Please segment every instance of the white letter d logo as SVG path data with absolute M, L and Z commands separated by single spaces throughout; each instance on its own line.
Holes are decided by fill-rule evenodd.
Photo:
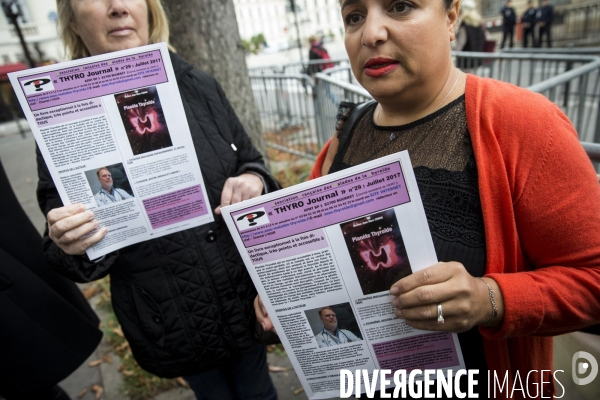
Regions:
M 591 354 L 584 351 L 580 351 L 575 353 L 572 359 L 572 375 L 574 383 L 578 385 L 586 385 L 592 382 L 596 377 L 598 373 L 598 362 Z M 578 378 L 578 374 L 580 375 L 585 373 L 591 366 L 590 374 L 584 378 Z M 582 358 L 588 361 L 576 363 L 577 361 Z

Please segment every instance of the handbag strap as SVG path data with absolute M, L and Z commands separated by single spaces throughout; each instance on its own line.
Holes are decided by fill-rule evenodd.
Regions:
M 377 102 L 374 100 L 369 101 L 357 104 L 351 111 L 342 128 L 338 136 L 339 145 L 338 150 L 332 164 L 333 165 L 342 161 L 350 142 L 348 140 L 355 127 L 358 122 L 365 114 L 370 107 Z

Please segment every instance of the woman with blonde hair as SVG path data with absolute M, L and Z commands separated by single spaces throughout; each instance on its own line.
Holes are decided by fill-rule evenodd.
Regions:
M 276 392 L 268 372 L 265 347 L 253 339 L 254 317 L 252 304 L 256 291 L 220 214 L 220 208 L 280 187 L 270 174 L 234 112 L 220 86 L 213 77 L 197 70 L 176 54 L 170 53 L 172 63 L 199 164 L 207 187 L 208 200 L 216 215 L 215 222 L 129 246 L 96 260 L 89 260 L 85 254 L 86 249 L 101 240 L 108 231 L 94 219 L 94 214 L 80 204 L 63 206 L 43 159 L 38 151 L 38 200 L 48 222 L 44 243 L 45 257 L 54 269 L 77 282 L 87 282 L 111 275 L 112 305 L 135 358 L 142 368 L 161 377 L 185 377 L 199 399 L 276 399 Z M 57 0 L 61 36 L 70 58 L 81 58 L 168 40 L 168 24 L 160 0 Z
M 459 28 L 456 35 L 455 44 L 455 50 L 469 52 L 485 52 L 486 32 L 482 24 L 482 18 L 476 8 L 474 0 L 464 0 L 461 4 Z M 483 64 L 483 59 L 475 59 L 459 58 L 458 67 L 465 72 L 475 72 L 476 68 Z

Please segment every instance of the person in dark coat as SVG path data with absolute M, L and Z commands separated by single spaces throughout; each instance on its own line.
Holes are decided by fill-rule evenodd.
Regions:
M 75 281 L 91 281 L 110 274 L 113 307 L 136 360 L 142 368 L 158 376 L 169 378 L 184 376 L 199 399 L 276 399 L 276 391 L 270 378 L 266 361 L 266 348 L 254 339 L 255 318 L 252 306 L 256 291 L 220 212 L 220 207 L 258 196 L 264 192 L 276 190 L 280 187 L 264 165 L 261 154 L 255 149 L 217 81 L 211 76 L 198 70 L 174 53 L 169 53 L 197 157 L 207 189 L 208 200 L 215 214 L 214 222 L 132 245 L 93 261 L 84 256 L 86 249 L 103 238 L 107 227 L 100 227 L 92 236 L 83 237 L 97 227 L 93 213 L 80 204 L 63 206 L 43 158 L 38 154 L 39 178 L 38 199 L 49 223 L 44 242 L 47 260 L 56 270 Z M 72 58 L 81 58 L 168 40 L 168 23 L 159 0 L 104 1 L 100 2 L 57 0 L 61 36 Z
M 13 192 L 1 163 L 0 165 L 0 274 L 0 396 L 10 400 L 16 399 L 57 400 L 70 398 L 57 384 L 81 365 L 96 348 L 103 334 L 98 328 L 99 320 L 75 284 L 52 270 L 46 263 L 42 251 L 42 239 L 22 209 Z
M 546 36 L 547 43 L 547 47 L 550 48 L 552 47 L 551 31 L 551 27 L 554 20 L 554 10 L 553 5 L 549 3 L 549 0 L 543 0 L 542 7 L 538 9 L 536 17 L 539 28 L 538 43 L 538 47 L 542 47 L 543 40 L 543 36 Z
M 324 71 L 326 69 L 331 68 L 335 65 L 329 60 L 331 59 L 327 51 L 323 45 L 323 40 L 315 35 L 311 35 L 308 39 L 310 47 L 309 52 L 309 61 L 322 61 L 322 63 L 314 64 L 308 64 L 307 72 L 310 76 L 314 76 L 318 72 Z
M 466 0 L 461 4 L 460 21 L 456 36 L 455 47 L 457 51 L 472 52 L 484 52 L 485 48 L 486 34 L 482 24 L 482 20 L 481 16 L 476 9 L 476 5 L 473 0 Z M 483 64 L 484 60 L 482 59 L 465 58 L 459 57 L 457 66 L 463 71 L 475 73 L 476 69 Z
M 509 47 L 513 49 L 513 42 L 514 30 L 516 23 L 516 14 L 515 10 L 512 6 L 511 0 L 507 0 L 505 5 L 501 8 L 500 13 L 502 14 L 503 22 L 503 37 L 501 45 L 501 50 L 505 45 L 506 39 L 509 38 Z
M 523 14 L 521 18 L 522 27 L 523 31 L 523 47 L 526 48 L 528 47 L 528 38 L 531 37 L 531 42 L 533 47 L 537 46 L 536 45 L 535 30 L 536 20 L 536 16 L 537 10 L 533 6 L 533 0 L 528 0 L 527 4 L 527 8 Z

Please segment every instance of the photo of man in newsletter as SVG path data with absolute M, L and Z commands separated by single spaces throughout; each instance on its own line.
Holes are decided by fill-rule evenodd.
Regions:
M 160 100 L 156 87 L 149 87 L 126 92 L 114 95 L 120 113 L 133 154 L 136 155 L 172 146 L 172 141 L 168 130 Z
M 413 273 L 412 272 L 404 243 L 393 208 L 385 211 L 340 224 L 343 235 L 360 285 L 364 295 L 386 291 L 398 280 Z
M 112 204 L 116 202 L 128 199 L 133 197 L 131 187 L 124 171 L 123 165 L 121 163 L 108 166 L 105 166 L 85 172 L 85 174 L 98 207 Z
M 306 316 L 312 329 L 319 348 L 330 347 L 364 340 L 360 336 L 358 325 L 349 303 L 345 303 L 332 306 L 325 306 L 320 308 L 305 311 Z

